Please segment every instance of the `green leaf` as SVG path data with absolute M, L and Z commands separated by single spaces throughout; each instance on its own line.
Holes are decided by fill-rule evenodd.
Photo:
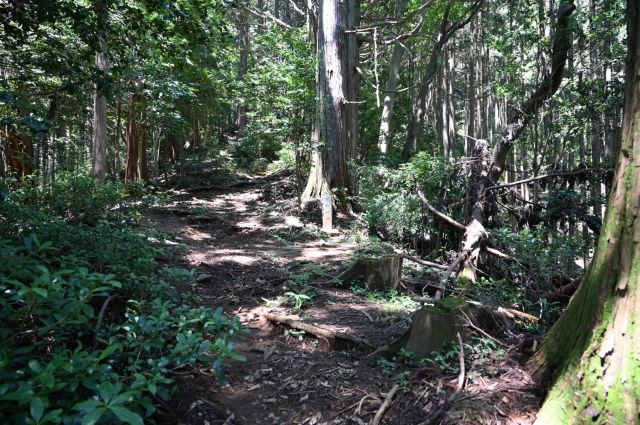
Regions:
M 106 411 L 107 409 L 103 407 L 102 407 L 90 412 L 86 415 L 83 418 L 81 425 L 93 425 L 97 423 L 98 421 Z
M 103 350 L 99 357 L 98 356 L 98 361 L 101 361 L 111 355 L 112 353 L 121 348 L 121 344 L 119 343 L 114 343 Z
M 37 397 L 33 399 L 32 398 L 30 405 L 30 409 L 31 415 L 36 422 L 39 422 L 44 412 L 44 404 L 42 400 L 38 397 Z
M 157 390 L 157 385 L 155 383 L 151 382 L 148 385 L 148 390 L 154 395 L 156 394 Z
M 38 361 L 36 360 L 30 360 L 28 364 L 29 368 L 34 372 L 39 373 L 42 371 L 42 367 Z
M 112 406 L 111 410 L 120 420 L 128 424 L 133 425 L 143 425 L 143 421 L 142 417 L 126 408 L 121 406 Z
M 46 423 L 48 422 L 55 423 L 59 423 L 60 421 L 60 414 L 64 411 L 61 409 L 56 409 L 56 410 L 48 412 L 45 414 L 42 420 L 42 423 Z
M 48 372 L 41 374 L 40 379 L 41 381 L 46 388 L 51 388 L 53 387 L 55 383 L 55 379 L 53 375 Z
M 112 383 L 110 382 L 103 382 L 99 387 L 99 392 L 102 399 L 107 403 L 113 398 L 115 392 L 114 391 L 114 387 Z
M 103 405 L 103 403 L 97 400 L 93 399 L 90 399 L 76 404 L 73 408 L 75 410 L 90 410 Z
M 34 292 L 44 298 L 45 298 L 48 296 L 48 292 L 45 288 L 35 287 L 36 288 L 32 288 L 33 292 Z

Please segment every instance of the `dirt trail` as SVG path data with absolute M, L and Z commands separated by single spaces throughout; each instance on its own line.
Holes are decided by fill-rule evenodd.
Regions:
M 180 266 L 197 269 L 197 282 L 190 287 L 209 307 L 223 306 L 229 315 L 237 316 L 250 331 L 236 344 L 236 350 L 247 357 L 247 362 L 236 362 L 225 368 L 230 381 L 223 386 L 205 371 L 178 377 L 179 391 L 173 407 L 177 422 L 183 424 L 368 424 L 378 410 L 386 394 L 397 381 L 397 375 L 383 373 L 376 361 L 364 359 L 363 353 L 355 347 L 330 347 L 326 341 L 271 325 L 261 314 L 267 309 L 291 316 L 291 306 L 283 295 L 297 281 L 304 280 L 304 287 L 313 289 L 311 304 L 298 313 L 300 319 L 336 332 L 343 332 L 367 339 L 377 345 L 389 342 L 402 333 L 408 324 L 406 316 L 390 313 L 383 306 L 353 292 L 327 283 L 361 245 L 355 243 L 344 226 L 338 236 L 330 237 L 319 232 L 315 225 L 302 221 L 293 214 L 295 199 L 291 199 L 291 182 L 257 178 L 251 183 L 223 190 L 177 192 L 172 203 L 148 214 L 159 230 L 169 235 L 172 243 L 182 243 L 188 246 L 183 258 L 171 259 Z M 457 376 L 443 376 L 435 365 L 418 369 L 406 376 L 403 388 L 386 414 L 382 424 L 421 424 L 455 386 Z M 519 412 L 518 419 L 497 408 L 505 417 L 504 421 L 487 423 L 528 423 L 529 412 Z M 523 381 L 521 376 L 513 376 L 513 382 Z

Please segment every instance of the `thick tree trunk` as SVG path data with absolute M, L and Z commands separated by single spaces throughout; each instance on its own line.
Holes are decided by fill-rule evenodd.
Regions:
M 605 423 L 640 423 L 640 328 L 637 324 L 640 317 L 640 220 L 637 213 L 640 203 L 640 77 L 640 4 L 630 0 L 627 4 L 628 30 L 628 50 L 622 144 L 616 167 L 616 176 L 609 200 L 604 228 L 599 239 L 595 257 L 576 293 L 564 313 L 551 330 L 541 349 L 531 361 L 538 376 L 555 371 L 557 378 L 537 418 L 538 424 Z
M 97 52 L 95 61 L 100 73 L 95 84 L 94 103 L 93 132 L 92 155 L 92 169 L 96 184 L 100 185 L 104 183 L 106 177 L 107 161 L 107 104 L 105 75 L 108 69 L 107 53 L 107 49 L 104 32 L 106 21 L 107 8 L 104 0 L 94 0 L 93 6 L 97 19 L 97 32 L 99 51 Z
M 311 172 L 302 198 L 302 202 L 328 195 L 335 191 L 341 208 L 346 208 L 346 199 L 353 191 L 353 182 L 348 163 L 354 158 L 357 139 L 357 102 L 358 86 L 356 78 L 357 72 L 357 45 L 356 34 L 348 31 L 355 29 L 359 22 L 359 0 L 349 0 L 342 2 L 335 0 L 322 0 L 319 5 L 317 50 L 318 54 L 318 103 L 316 131 L 320 150 L 314 154 Z
M 390 133 L 390 125 L 394 104 L 397 85 L 400 75 L 400 67 L 405 50 L 401 44 L 397 43 L 394 47 L 389 63 L 389 73 L 385 88 L 383 104 L 383 108 L 379 132 L 378 145 L 381 153 L 385 154 L 388 152 Z M 401 17 L 404 13 L 408 0 L 397 0 L 396 5 L 396 16 Z

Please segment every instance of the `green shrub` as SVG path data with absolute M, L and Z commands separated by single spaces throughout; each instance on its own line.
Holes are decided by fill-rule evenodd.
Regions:
M 153 258 L 163 252 L 149 243 L 148 232 L 136 220 L 135 208 L 121 187 L 106 184 L 100 191 L 95 189 L 87 177 L 77 176 L 56 184 L 48 193 L 27 189 L 8 194 L 0 204 L 0 383 L 0 422 L 21 424 L 114 422 L 118 423 L 141 424 L 154 413 L 156 402 L 170 398 L 172 390 L 171 371 L 197 363 L 208 365 L 223 381 L 222 364 L 226 358 L 242 358 L 233 352 L 231 338 L 242 330 L 238 320 L 225 318 L 221 309 L 194 308 L 182 301 L 174 286 L 175 280 L 190 276 L 190 272 L 161 273 Z
M 390 239 L 399 240 L 408 235 L 433 236 L 436 231 L 434 226 L 426 226 L 421 202 L 416 193 L 416 182 L 418 182 L 426 196 L 440 210 L 458 219 L 462 217 L 466 189 L 464 180 L 459 169 L 440 158 L 432 156 L 425 152 L 419 152 L 410 161 L 397 169 L 389 168 L 383 164 L 358 167 L 358 174 L 360 185 L 360 201 L 365 211 L 364 217 L 369 227 L 382 232 Z

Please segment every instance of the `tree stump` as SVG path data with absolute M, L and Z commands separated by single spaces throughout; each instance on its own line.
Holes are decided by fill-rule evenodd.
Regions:
M 366 286 L 370 290 L 378 290 L 388 288 L 397 289 L 401 288 L 402 257 L 394 255 L 390 255 L 377 258 L 360 258 L 350 267 L 335 279 L 338 280 L 344 284 L 348 284 L 357 279 L 362 279 Z
M 448 341 L 456 341 L 458 332 L 466 341 L 470 327 L 466 325 L 469 320 L 475 327 L 483 330 L 488 334 L 495 334 L 502 330 L 503 319 L 488 307 L 465 302 L 453 297 L 448 297 L 432 306 L 427 304 L 413 314 L 411 326 L 405 334 L 389 345 L 380 348 L 370 355 L 373 356 L 385 356 L 394 354 L 402 348 L 413 353 L 417 360 L 431 357 L 433 351 L 442 350 Z

